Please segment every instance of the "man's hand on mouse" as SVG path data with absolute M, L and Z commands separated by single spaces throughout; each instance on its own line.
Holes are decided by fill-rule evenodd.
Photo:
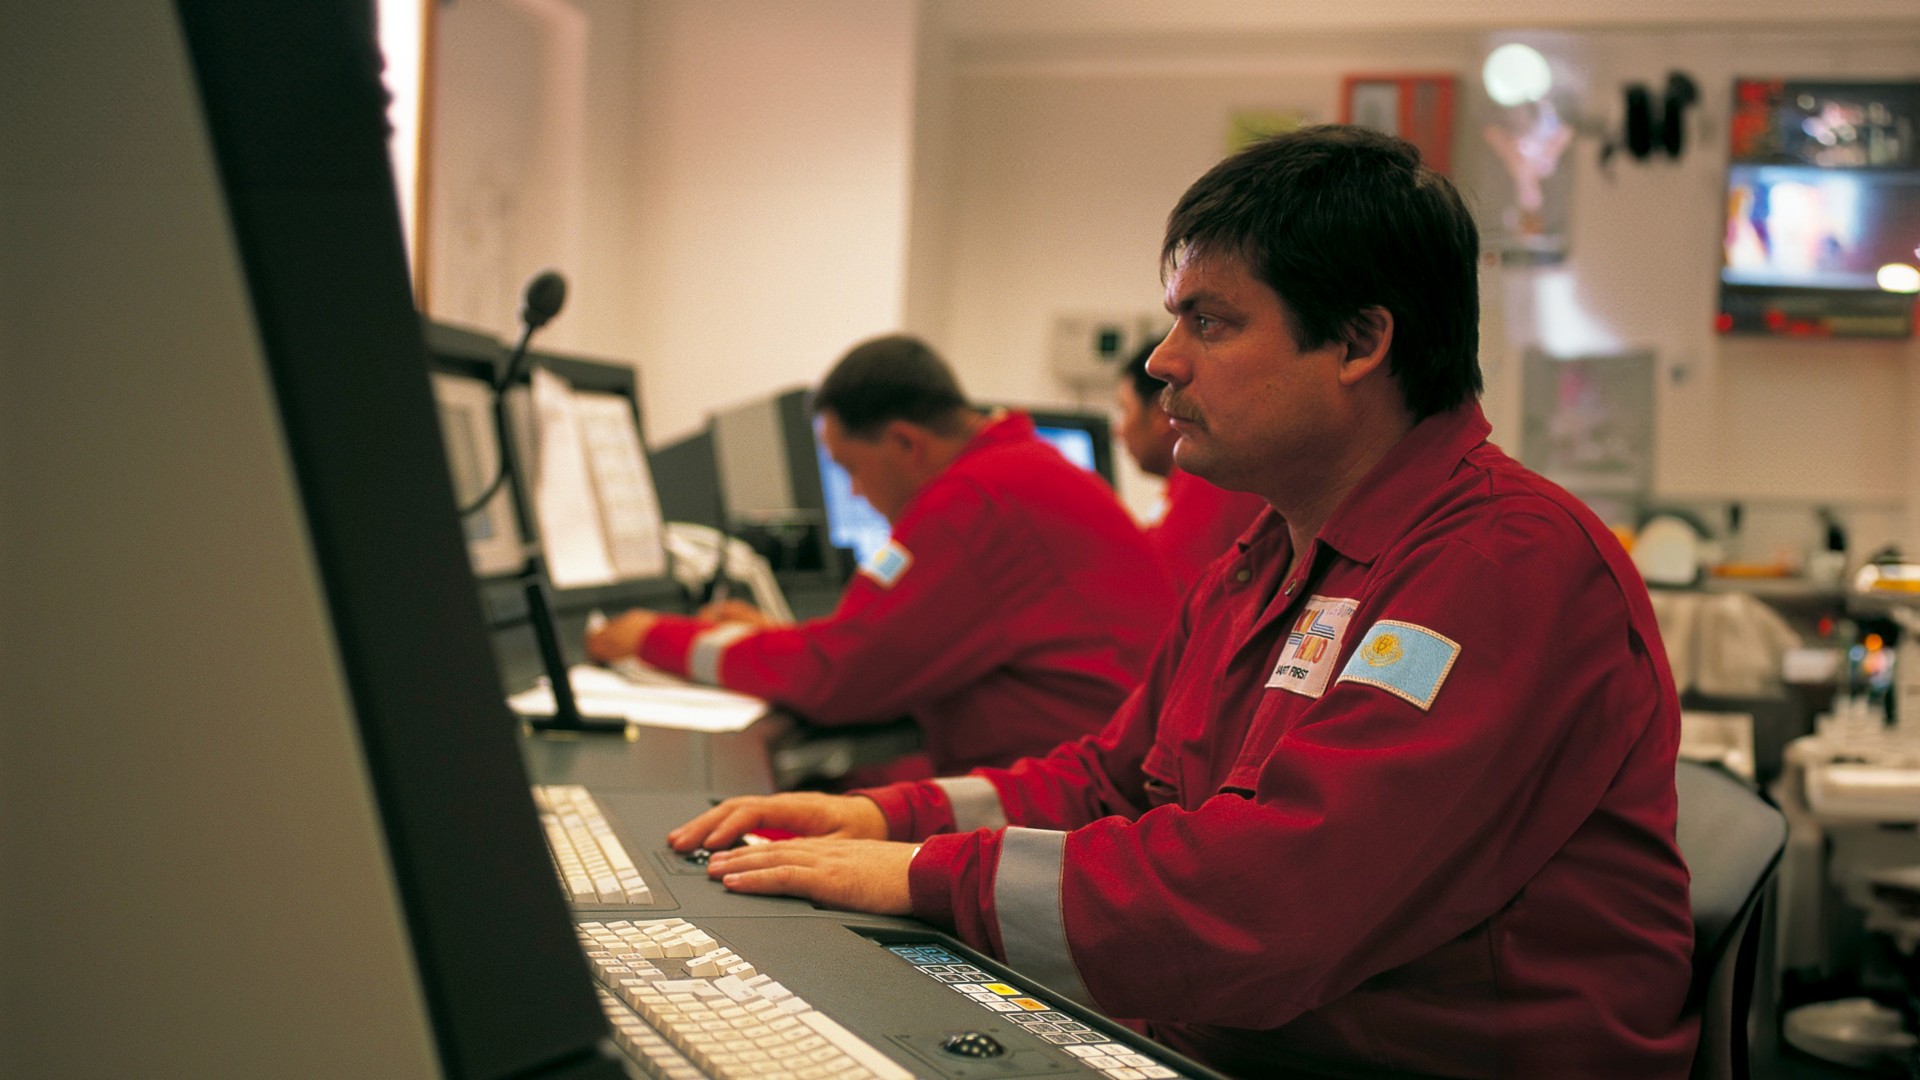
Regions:
M 913 844 L 874 840 L 822 839 L 803 838 L 750 845 L 712 853 L 707 864 L 708 875 L 736 893 L 796 896 L 830 908 L 890 915 L 912 914 L 908 869 L 917 847 Z
M 908 914 L 911 909 L 906 871 L 916 845 L 886 842 L 887 822 L 876 804 L 864 797 L 800 793 L 730 798 L 668 833 L 667 843 L 682 854 L 703 848 L 711 852 L 706 864 L 709 876 L 737 892 L 799 896 L 827 906 L 885 914 Z M 792 834 L 795 838 L 728 850 L 749 833 L 764 829 Z
M 686 853 L 702 847 L 715 852 L 734 846 L 747 833 L 765 829 L 800 837 L 885 840 L 888 826 L 877 804 L 864 797 L 797 792 L 763 796 L 736 797 L 725 800 L 666 834 L 668 843 L 677 852 Z

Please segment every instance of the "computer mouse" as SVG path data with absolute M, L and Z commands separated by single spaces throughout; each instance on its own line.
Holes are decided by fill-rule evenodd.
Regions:
M 766 829 L 743 834 L 731 847 L 769 843 L 778 840 L 794 838 L 796 834 L 784 830 Z M 684 854 L 683 858 L 692 863 L 705 866 L 714 852 L 708 848 L 700 847 Z
M 945 1052 L 959 1057 L 982 1058 L 998 1057 L 1005 1053 L 1005 1047 L 986 1033 L 975 1031 L 969 1031 L 950 1036 L 941 1043 L 941 1047 Z

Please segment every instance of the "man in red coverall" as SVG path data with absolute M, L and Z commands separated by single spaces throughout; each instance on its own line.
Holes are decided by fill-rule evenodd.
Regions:
M 1223 161 L 1191 187 L 1170 216 L 1162 254 L 1173 329 L 1150 362 L 1179 435 L 1177 464 L 1221 486 L 1258 492 L 1276 509 L 1190 592 L 1142 687 L 1102 731 L 1006 769 L 849 795 L 731 800 L 668 834 L 675 848 L 724 847 L 756 825 L 778 826 L 807 838 L 725 851 L 708 871 L 737 892 L 797 894 L 830 905 L 918 916 L 1111 1015 L 1143 1019 L 1154 1037 L 1235 1076 L 1686 1077 L 1698 1032 L 1687 1005 L 1691 943 L 1687 872 L 1674 842 L 1678 704 L 1644 586 L 1614 538 L 1579 502 L 1491 446 L 1477 398 L 1477 230 L 1458 193 L 1397 138 L 1330 126 L 1281 135 Z
M 1179 592 L 1188 590 L 1211 562 L 1226 552 L 1267 506 L 1257 494 L 1220 489 L 1175 466 L 1173 456 L 1178 434 L 1159 400 L 1164 383 L 1147 372 L 1146 365 L 1156 346 L 1151 344 L 1138 351 L 1124 368 L 1114 391 L 1121 418 L 1116 432 L 1126 450 L 1143 472 L 1165 479 L 1164 509 L 1159 519 L 1143 529 Z
M 772 700 L 821 725 L 872 723 L 910 714 L 921 730 L 925 754 L 887 765 L 887 779 L 955 774 L 983 765 L 1003 765 L 1100 728 L 1136 684 L 1176 602 L 1144 539 L 1108 487 L 1039 439 L 1025 414 L 988 414 L 969 405 L 949 369 L 926 345 L 907 336 L 871 340 L 851 350 L 825 378 L 814 399 L 825 448 L 892 527 L 890 541 L 862 566 L 831 615 L 789 627 L 770 626 L 732 607 L 721 620 L 629 611 L 588 636 L 588 654 L 599 663 L 634 655 L 651 666 Z

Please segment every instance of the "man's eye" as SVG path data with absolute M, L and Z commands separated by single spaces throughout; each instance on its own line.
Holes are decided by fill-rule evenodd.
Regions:
M 1196 332 L 1205 335 L 1216 329 L 1219 324 L 1217 320 L 1210 316 L 1195 313 L 1192 318 Z

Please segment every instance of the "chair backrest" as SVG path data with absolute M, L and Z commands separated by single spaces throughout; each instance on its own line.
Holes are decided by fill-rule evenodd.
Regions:
M 1691 873 L 1691 903 L 1695 934 L 1694 973 L 1689 1002 L 1699 1010 L 1702 1022 L 1700 1042 L 1692 1077 L 1743 1080 L 1747 1077 L 1747 1019 L 1755 978 L 1755 957 L 1760 936 L 1759 908 L 1762 896 L 1784 849 L 1787 825 L 1782 814 L 1739 780 L 1714 767 L 1683 761 L 1677 767 L 1678 820 L 1677 841 Z

